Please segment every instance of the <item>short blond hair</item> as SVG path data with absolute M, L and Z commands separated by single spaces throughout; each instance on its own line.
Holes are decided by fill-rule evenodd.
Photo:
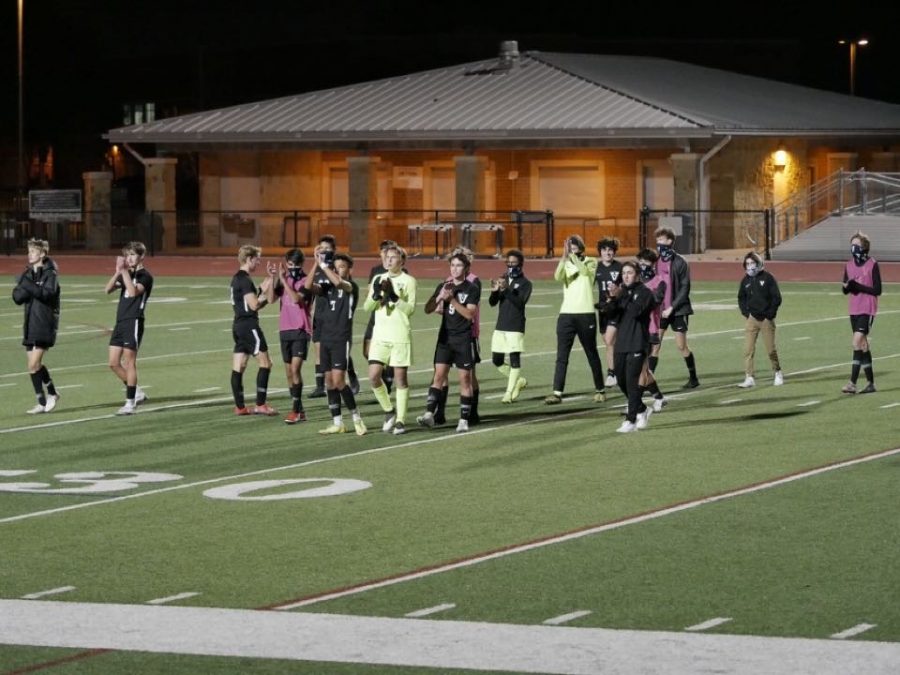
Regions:
M 45 256 L 49 254 L 49 241 L 35 238 L 30 238 L 27 243 L 27 248 L 32 249 L 37 249 Z
M 859 239 L 864 252 L 868 254 L 870 250 L 870 245 L 871 243 L 869 237 L 861 231 L 858 231 L 850 237 L 851 243 L 855 239 Z
M 131 241 L 124 246 L 122 250 L 123 254 L 135 253 L 142 258 L 146 256 L 146 246 L 142 242 L 136 241 Z
M 243 265 L 250 259 L 261 257 L 262 251 L 261 247 L 253 245 L 247 244 L 240 247 L 238 254 L 239 264 Z

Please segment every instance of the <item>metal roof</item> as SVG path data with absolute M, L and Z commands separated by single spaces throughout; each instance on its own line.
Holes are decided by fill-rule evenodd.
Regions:
M 445 143 L 574 142 L 618 143 L 705 138 L 719 134 L 760 134 L 787 131 L 798 133 L 899 135 L 900 131 L 900 106 L 655 58 L 528 52 L 511 59 L 493 59 L 271 100 L 256 102 L 113 129 L 104 136 L 112 142 L 159 143 L 168 145 L 239 144 L 280 144 L 314 146 L 358 144 L 397 145 Z

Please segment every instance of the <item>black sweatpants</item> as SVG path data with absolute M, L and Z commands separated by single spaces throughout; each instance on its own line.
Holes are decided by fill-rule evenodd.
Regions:
M 558 316 L 556 331 L 557 335 L 557 352 L 554 378 L 553 391 L 564 392 L 566 377 L 570 354 L 576 335 L 585 352 L 592 373 L 595 390 L 604 390 L 603 369 L 596 342 L 596 315 L 592 312 L 587 314 L 562 314 Z
M 625 418 L 630 422 L 634 423 L 638 414 L 644 412 L 646 408 L 642 401 L 641 391 L 639 380 L 643 365 L 648 354 L 641 352 L 614 352 L 614 369 L 619 387 L 628 400 L 628 406 Z

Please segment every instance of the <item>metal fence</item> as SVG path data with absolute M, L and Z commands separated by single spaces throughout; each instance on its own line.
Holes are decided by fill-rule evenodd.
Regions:
M 675 249 L 680 253 L 701 253 L 711 249 L 746 249 L 755 251 L 769 257 L 771 248 L 772 214 L 771 209 L 752 210 L 670 210 L 643 208 L 640 215 L 639 242 L 640 247 L 655 247 L 654 232 L 661 227 L 668 227 L 676 233 Z

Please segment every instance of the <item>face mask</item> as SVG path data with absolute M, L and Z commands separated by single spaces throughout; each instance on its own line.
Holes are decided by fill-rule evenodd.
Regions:
M 522 276 L 522 266 L 508 266 L 507 270 L 507 274 L 510 279 L 514 279 L 518 278 Z
M 746 267 L 746 272 L 747 276 L 751 277 L 755 277 L 757 275 L 758 271 L 758 267 L 755 265 L 750 265 Z
M 674 252 L 673 248 L 669 245 L 662 244 L 658 244 L 657 249 L 661 259 L 666 262 L 671 261 L 674 256 Z
M 857 244 L 853 244 L 850 249 L 852 255 L 854 259 L 858 264 L 862 264 L 866 260 L 868 256 L 863 250 L 862 246 Z
M 290 277 L 295 280 L 299 278 L 302 271 L 300 268 L 290 268 L 288 269 L 289 275 Z
M 654 278 L 656 274 L 655 269 L 650 265 L 640 265 L 639 270 L 640 278 L 645 281 L 648 281 Z

